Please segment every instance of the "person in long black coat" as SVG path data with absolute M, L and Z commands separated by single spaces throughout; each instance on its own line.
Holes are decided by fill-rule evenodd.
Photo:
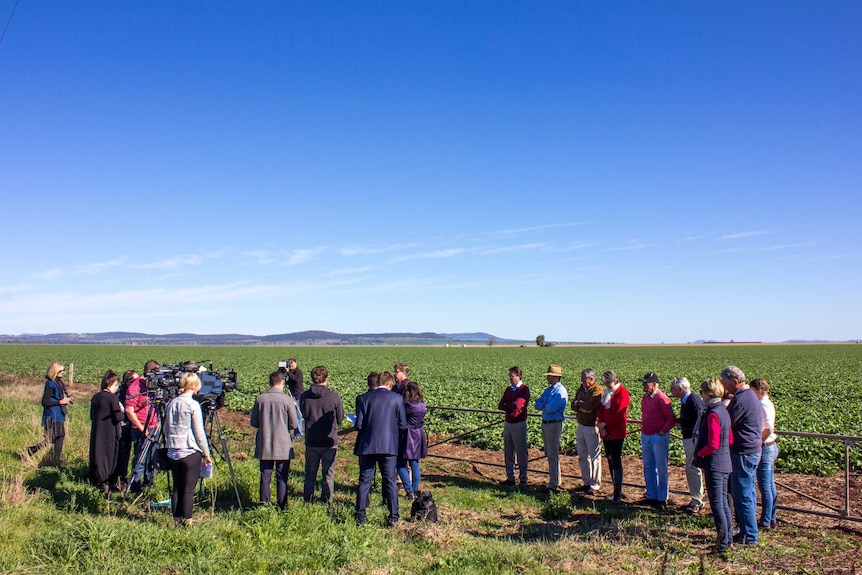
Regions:
M 124 413 L 121 407 L 117 393 L 119 386 L 119 376 L 110 369 L 101 380 L 101 391 L 92 397 L 90 410 L 91 426 L 89 453 L 89 477 L 91 482 L 98 487 L 107 495 L 109 491 L 109 481 L 115 469 L 119 450 L 120 425 L 124 418 Z

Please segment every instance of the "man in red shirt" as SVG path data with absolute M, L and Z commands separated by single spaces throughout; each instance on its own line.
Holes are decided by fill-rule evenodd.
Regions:
M 649 372 L 641 380 L 644 393 L 641 404 L 642 420 L 641 438 L 643 467 L 646 491 L 646 503 L 657 509 L 666 509 L 669 491 L 668 476 L 668 462 L 669 432 L 677 423 L 669 398 L 658 389 L 659 379 L 656 374 Z
M 509 369 L 509 376 L 510 384 L 506 389 L 498 405 L 498 409 L 505 412 L 504 433 L 504 456 L 507 479 L 502 483 L 506 485 L 515 485 L 514 467 L 516 458 L 519 472 L 519 483 L 523 486 L 528 484 L 527 468 L 528 464 L 527 437 L 527 408 L 530 397 L 530 392 L 527 386 L 521 381 L 522 373 L 521 369 L 516 366 Z
M 140 453 L 149 431 L 158 428 L 161 423 L 155 405 L 150 403 L 146 375 L 159 367 L 159 363 L 151 359 L 145 365 L 143 377 L 137 377 L 128 384 L 126 395 L 125 407 L 126 417 L 131 426 L 131 435 L 134 447 L 134 458 L 135 466 L 132 473 L 134 477 L 140 477 L 146 485 L 153 484 L 155 469 L 151 462 L 145 468 L 141 468 Z M 141 480 L 136 480 L 130 486 L 130 492 L 139 492 L 141 488 Z

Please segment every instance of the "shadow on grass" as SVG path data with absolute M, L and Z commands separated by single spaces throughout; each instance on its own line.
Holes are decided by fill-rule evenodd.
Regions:
M 80 461 L 76 461 L 68 466 L 57 466 L 41 465 L 35 469 L 25 478 L 24 483 L 28 490 L 41 490 L 48 495 L 59 510 L 95 514 L 99 514 L 104 510 L 105 502 L 104 495 L 88 483 L 88 463 Z

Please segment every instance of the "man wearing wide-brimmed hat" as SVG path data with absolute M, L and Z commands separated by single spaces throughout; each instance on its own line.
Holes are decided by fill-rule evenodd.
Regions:
M 560 490 L 560 468 L 559 461 L 560 443 L 567 402 L 567 391 L 561 382 L 562 374 L 561 366 L 552 364 L 544 375 L 547 379 L 547 386 L 535 403 L 535 408 L 542 411 L 542 431 L 544 451 L 548 460 L 549 474 L 548 491 L 554 493 Z
M 581 372 L 581 383 L 571 407 L 577 414 L 578 427 L 576 436 L 577 440 L 577 450 L 582 478 L 584 484 L 582 488 L 588 495 L 597 495 L 600 486 L 601 476 L 601 443 L 597 423 L 598 410 L 603 396 L 603 391 L 601 387 L 596 381 L 595 371 L 591 369 L 586 369 Z
M 641 380 L 644 393 L 641 404 L 642 419 L 641 438 L 643 468 L 646 492 L 646 498 L 644 502 L 659 510 L 666 509 L 669 492 L 668 475 L 669 432 L 677 423 L 671 405 L 670 399 L 658 388 L 659 378 L 654 372 L 648 372 Z

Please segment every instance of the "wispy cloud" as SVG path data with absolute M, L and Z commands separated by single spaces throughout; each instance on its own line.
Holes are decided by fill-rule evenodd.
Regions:
M 428 252 L 411 254 L 398 257 L 391 259 L 388 263 L 396 263 L 418 259 L 443 259 L 459 255 L 468 251 L 464 248 L 453 248 L 451 249 L 447 249 Z
M 362 274 L 370 272 L 376 268 L 369 266 L 353 268 L 345 268 L 333 270 L 324 275 L 326 275 L 331 277 L 340 276 Z
M 272 264 L 276 262 L 276 256 L 273 252 L 265 250 L 259 250 L 255 251 L 248 251 L 240 252 L 241 255 L 250 257 L 256 260 L 258 264 L 264 265 L 268 265 Z
M 406 244 L 395 244 L 378 247 L 348 246 L 339 249 L 338 253 L 344 256 L 367 255 L 372 255 L 408 249 L 415 247 L 419 244 L 413 243 Z
M 817 245 L 816 242 L 811 241 L 807 242 L 798 243 L 790 244 L 782 244 L 770 246 L 763 248 L 763 251 L 774 251 L 807 247 L 814 247 Z
M 80 265 L 76 270 L 77 272 L 85 274 L 99 274 L 109 269 L 121 266 L 126 259 L 126 256 L 109 261 Z
M 554 248 L 549 249 L 549 251 L 558 252 L 569 252 L 574 251 L 581 250 L 590 246 L 591 244 L 584 242 L 578 242 L 566 246 Z
M 609 248 L 608 248 L 603 251 L 607 252 L 624 251 L 639 250 L 647 248 L 645 247 L 650 247 L 650 245 L 644 243 L 639 240 L 631 240 L 627 245 Z
M 748 232 L 741 232 L 722 236 L 719 240 L 723 241 L 741 239 L 751 237 L 761 236 L 770 234 L 772 232 L 766 231 L 750 231 Z
M 477 253 L 483 255 L 492 255 L 502 253 L 508 253 L 529 250 L 540 250 L 548 248 L 548 244 L 544 243 L 532 243 L 530 244 L 525 244 L 510 246 L 498 246 L 486 248 L 478 248 L 474 250 Z
M 63 268 L 54 268 L 47 270 L 34 274 L 35 278 L 46 280 L 50 279 L 54 279 L 58 277 L 63 274 L 64 270 Z
M 310 261 L 320 254 L 326 251 L 326 248 L 322 247 L 306 249 L 297 249 L 290 252 L 286 255 L 286 259 L 280 265 L 296 265 Z
M 473 241 L 495 237 L 501 237 L 512 236 L 521 234 L 547 231 L 552 229 L 573 227 L 587 225 L 592 222 L 569 222 L 567 223 L 559 223 L 547 224 L 518 228 L 512 228 L 482 232 L 477 232 L 465 234 L 441 237 L 437 239 L 449 241 L 457 241 L 462 240 Z
M 130 267 L 138 269 L 166 269 L 190 266 L 196 266 L 202 264 L 205 260 L 205 256 L 195 255 L 188 255 L 186 256 L 177 256 L 165 259 L 160 261 L 140 264 L 131 264 Z
M 14 297 L 0 303 L 0 313 L 16 315 L 62 311 L 68 312 L 89 310 L 102 312 L 116 310 L 136 311 L 142 309 L 156 309 L 181 307 L 195 304 L 236 300 L 273 293 L 277 290 L 277 286 L 259 285 L 250 285 L 238 282 L 229 284 L 173 288 L 169 286 L 161 286 L 156 288 L 135 290 L 124 290 L 83 295 L 75 292 L 45 292 L 25 295 L 21 297 Z

